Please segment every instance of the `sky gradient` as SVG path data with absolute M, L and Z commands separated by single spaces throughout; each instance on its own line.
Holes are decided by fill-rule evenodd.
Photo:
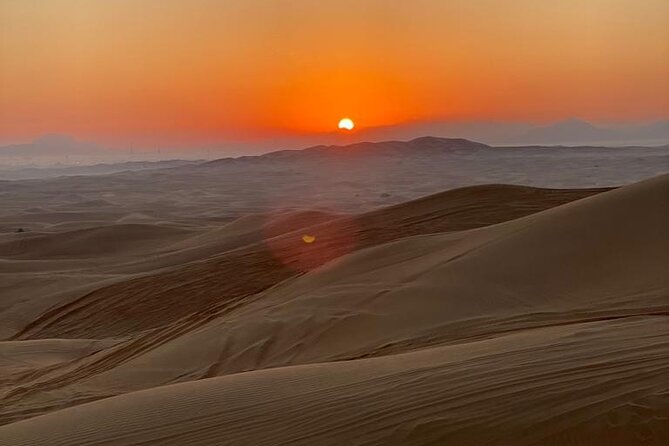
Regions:
M 452 120 L 482 120 L 548 122 L 575 116 L 594 121 L 647 121 L 669 117 L 669 2 L 665 0 L 471 0 L 467 1 L 429 0 L 395 1 L 379 0 L 219 0 L 0 0 L 0 140 L 21 142 L 54 131 L 109 144 L 193 145 L 226 140 L 247 140 L 335 131 L 340 117 L 353 117 L 358 129 L 417 121 Z

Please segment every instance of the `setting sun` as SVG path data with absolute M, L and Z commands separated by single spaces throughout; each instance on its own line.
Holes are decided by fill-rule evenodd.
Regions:
M 348 130 L 352 130 L 355 126 L 354 122 L 349 118 L 344 118 L 339 121 L 338 128 L 341 129 Z

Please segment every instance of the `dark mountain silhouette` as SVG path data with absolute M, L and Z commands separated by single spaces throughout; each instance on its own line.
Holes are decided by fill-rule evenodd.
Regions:
M 246 156 L 235 158 L 224 158 L 204 163 L 203 166 L 211 167 L 222 164 L 247 161 L 258 162 L 284 160 L 304 160 L 321 157 L 382 156 L 417 156 L 436 155 L 456 151 L 491 150 L 491 146 L 481 143 L 459 138 L 443 138 L 426 136 L 406 141 L 361 142 L 343 146 L 333 145 L 320 145 L 302 149 L 277 151 L 258 156 Z

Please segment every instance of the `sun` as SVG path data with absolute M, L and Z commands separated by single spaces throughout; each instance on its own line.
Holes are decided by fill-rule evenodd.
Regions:
M 343 118 L 338 122 L 338 127 L 339 129 L 348 130 L 348 131 L 352 130 L 355 126 L 354 122 L 349 118 Z

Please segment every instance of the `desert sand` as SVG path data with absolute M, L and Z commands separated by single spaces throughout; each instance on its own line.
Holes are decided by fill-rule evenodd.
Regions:
M 152 202 L 115 204 L 110 185 L 130 175 L 142 182 L 147 172 L 109 175 L 93 191 L 88 177 L 9 182 L 1 225 L 7 228 L 32 221 L 29 232 L 0 232 L 0 445 L 343 445 L 659 445 L 669 444 L 669 174 L 618 187 L 556 189 L 494 184 L 465 187 L 359 212 L 346 207 L 312 210 L 301 206 L 249 209 L 240 218 L 227 217 L 227 209 L 217 214 L 196 200 L 190 210 L 185 199 L 178 211 L 156 195 Z M 35 192 L 40 185 L 60 183 L 79 190 L 49 201 Z M 193 195 L 199 190 L 182 185 L 176 194 Z

